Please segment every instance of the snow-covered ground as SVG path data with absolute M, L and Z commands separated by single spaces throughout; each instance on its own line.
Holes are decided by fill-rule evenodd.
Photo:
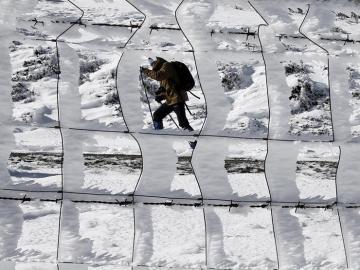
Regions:
M 14 40 L 9 47 L 12 70 L 12 75 L 11 80 L 12 86 L 11 95 L 14 106 L 13 109 L 14 120 L 21 122 L 38 124 L 42 125 L 47 124 L 54 125 L 58 121 L 57 106 L 57 76 L 58 70 L 55 44 L 50 42 L 42 41 L 27 41 L 23 42 Z
M 62 186 L 61 179 L 61 170 L 62 156 L 61 139 L 59 131 L 54 129 L 38 128 L 26 128 L 18 128 L 14 129 L 14 134 L 16 146 L 11 153 L 8 162 L 8 168 L 11 178 L 11 182 L 8 183 L 2 182 L 2 188 L 7 190 L 7 188 L 38 191 L 60 191 Z M 38 138 L 43 138 L 40 142 Z
M 360 2 L 356 0 L 250 0 L 0 0 L 0 270 L 75 270 L 210 269 L 359 269 L 360 265 L 360 189 L 358 183 L 360 172 Z M 178 130 L 176 114 L 164 119 L 164 130 L 154 131 L 151 114 L 159 107 L 154 95 L 160 85 L 140 72 L 140 67 L 149 67 L 148 58 L 158 56 L 171 61 L 181 61 L 188 65 L 196 84 L 189 96 L 187 116 L 194 132 Z

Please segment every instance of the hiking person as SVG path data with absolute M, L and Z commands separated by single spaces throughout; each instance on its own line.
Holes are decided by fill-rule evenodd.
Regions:
M 162 99 L 166 101 L 160 105 L 160 106 L 153 114 L 154 127 L 156 130 L 163 129 L 163 124 L 162 120 L 169 114 L 174 111 L 176 113 L 180 127 L 184 129 L 184 130 L 193 131 L 193 129 L 190 125 L 186 116 L 185 109 L 185 102 L 189 99 L 185 89 L 179 89 L 181 84 L 180 80 L 182 75 L 178 73 L 174 65 L 174 63 L 166 61 L 166 60 L 160 57 L 156 57 L 155 61 L 149 58 L 149 62 L 152 68 L 151 70 L 146 68 L 142 69 L 144 74 L 148 77 L 152 79 L 160 82 L 160 88 L 156 93 L 155 100 L 161 104 Z

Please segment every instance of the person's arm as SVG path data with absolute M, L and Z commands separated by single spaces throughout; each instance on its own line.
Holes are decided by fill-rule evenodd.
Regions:
M 160 87 L 159 90 L 156 91 L 155 96 L 155 100 L 158 102 L 160 102 L 166 98 L 165 91 L 166 90 L 162 87 Z
M 159 81 L 161 81 L 167 79 L 169 76 L 169 68 L 168 63 L 166 63 L 162 65 L 161 69 L 157 70 L 152 70 L 146 69 L 144 70 L 144 74 L 152 79 Z

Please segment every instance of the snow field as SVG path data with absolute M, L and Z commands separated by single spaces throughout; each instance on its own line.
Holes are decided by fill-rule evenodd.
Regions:
M 133 225 L 133 212 L 131 208 L 119 207 L 115 205 L 75 203 L 66 200 L 63 204 L 63 211 L 60 236 L 59 257 L 60 261 L 83 264 L 94 264 L 98 265 L 115 264 L 119 265 L 131 262 L 132 253 Z M 107 232 L 104 234 L 98 232 L 100 232 Z
M 163 206 L 151 207 L 144 207 L 135 210 L 136 226 L 137 235 L 135 237 L 135 256 L 134 260 L 135 264 L 140 265 L 163 267 L 167 267 L 198 268 L 205 264 L 205 237 L 203 212 L 201 209 L 185 208 L 167 208 Z
M 13 112 L 14 120 L 27 123 L 55 125 L 58 120 L 57 109 L 57 80 L 56 76 L 58 70 L 55 44 L 49 42 L 39 41 L 23 43 L 19 41 L 14 41 L 10 48 L 10 57 L 12 65 L 12 89 L 11 93 L 14 106 Z
M 61 165 L 62 161 L 61 156 L 62 152 L 61 141 L 61 137 L 59 131 L 54 129 L 22 127 L 18 127 L 13 129 L 13 135 L 15 138 L 15 146 L 10 155 L 8 162 L 8 170 L 11 177 L 11 182 L 3 186 L 3 188 L 21 189 L 25 190 L 34 191 L 44 190 L 53 191 L 61 190 L 62 186 L 61 179 Z M 41 142 L 37 139 L 41 137 Z
M 280 264 L 280 269 L 292 269 L 296 268 L 303 269 L 347 269 L 341 229 L 339 225 L 338 215 L 337 211 L 325 211 L 318 209 L 290 209 L 274 208 L 274 223 L 277 237 L 279 243 L 278 248 Z
M 117 269 L 278 269 L 355 269 L 359 268 L 358 225 L 358 202 L 358 151 L 359 125 L 358 5 L 353 1 L 338 1 L 302 3 L 298 1 L 257 1 L 171 0 L 164 4 L 161 0 L 98 1 L 70 0 L 62 1 L 39 0 L 14 5 L 11 1 L 2 0 L 4 12 L 0 11 L 2 71 L 0 77 L 0 111 L 1 116 L 0 165 L 0 269 L 22 270 Z M 159 85 L 139 75 L 139 67 L 148 65 L 148 56 L 183 61 L 188 65 L 196 81 L 194 92 L 200 99 L 190 96 L 188 104 L 193 116 L 186 112 L 194 132 L 179 131 L 169 117 L 164 122 L 165 130 L 153 131 L 147 93 L 152 113 L 158 106 L 153 95 Z M 189 141 L 197 141 L 196 149 L 190 148 Z
M 207 227 L 209 266 L 218 269 L 245 269 L 258 268 L 269 269 L 277 267 L 276 249 L 273 234 L 271 215 L 271 210 L 267 209 L 255 209 L 243 208 L 230 210 L 219 208 L 208 208 L 205 210 L 206 214 Z
M 6 212 L 1 215 L 2 231 L 1 245 L 2 247 L 1 257 L 3 261 L 26 262 L 42 262 L 55 263 L 57 255 L 58 221 L 59 217 L 60 205 L 50 202 L 27 202 L 22 204 L 18 201 L 11 202 L 2 200 L 1 203 L 4 205 L 1 210 Z

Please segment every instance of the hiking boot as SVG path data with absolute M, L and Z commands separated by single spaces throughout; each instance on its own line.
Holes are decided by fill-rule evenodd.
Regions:
M 189 126 L 183 128 L 183 130 L 186 130 L 190 132 L 195 130 L 189 125 Z
M 197 144 L 197 141 L 196 140 L 194 141 L 189 141 L 189 144 L 192 149 L 196 149 L 195 148 Z
M 159 130 L 163 129 L 163 123 L 161 122 L 154 121 L 153 124 L 154 124 L 154 128 L 155 130 Z

